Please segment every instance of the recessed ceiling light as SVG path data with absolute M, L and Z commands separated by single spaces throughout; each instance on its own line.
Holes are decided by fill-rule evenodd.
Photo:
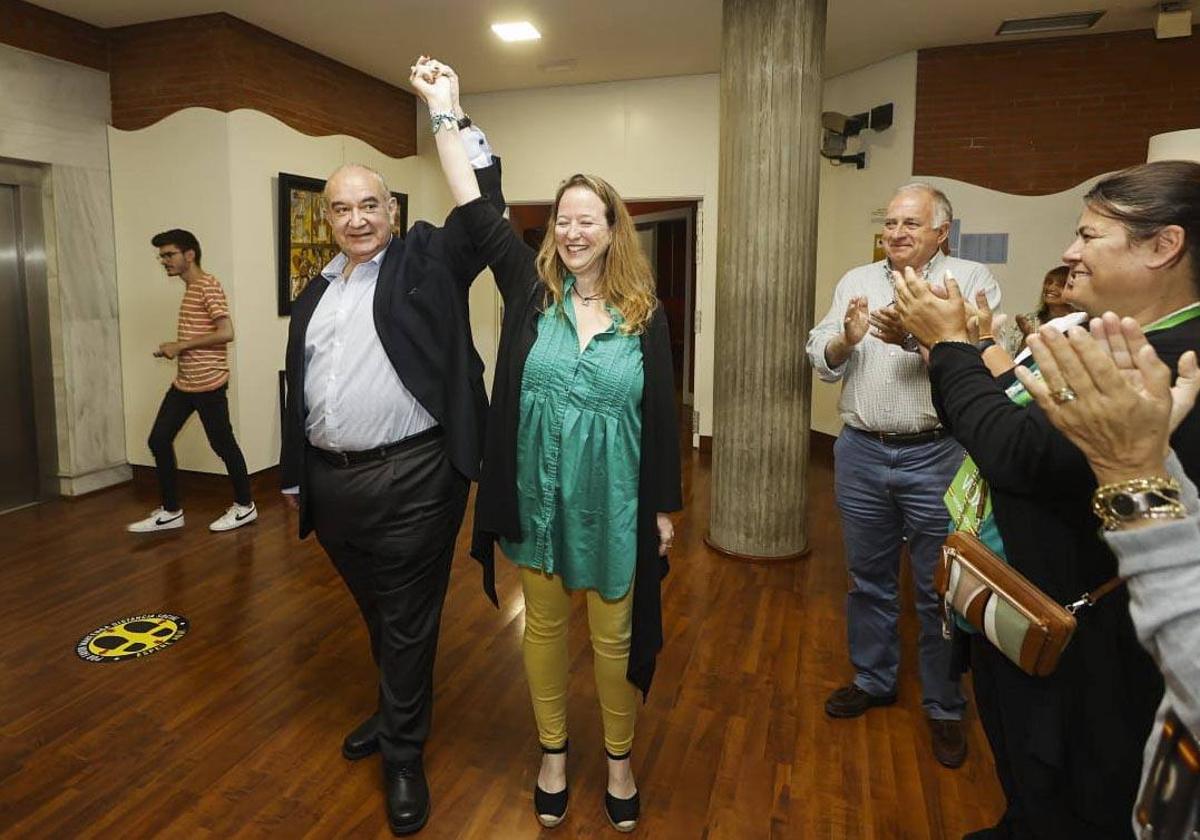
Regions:
M 492 31 L 504 41 L 509 42 L 536 40 L 542 38 L 540 33 L 529 21 L 510 23 L 498 23 L 491 26 Z
M 1028 34 L 1055 31 L 1077 30 L 1091 28 L 1105 14 L 1105 10 L 1101 10 L 1019 19 L 1005 20 L 996 31 L 996 35 Z

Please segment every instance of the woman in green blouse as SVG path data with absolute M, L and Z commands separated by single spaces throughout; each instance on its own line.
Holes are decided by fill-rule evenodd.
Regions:
M 654 281 L 624 204 L 612 186 L 594 176 L 574 175 L 558 188 L 543 245 L 534 253 L 480 195 L 450 111 L 453 71 L 431 59 L 414 66 L 413 85 L 428 105 L 442 167 L 473 244 L 489 262 L 505 304 L 475 516 L 474 555 L 484 564 L 485 586 L 495 600 L 492 550 L 495 542 L 519 568 L 526 610 L 523 656 L 543 755 L 534 798 L 536 816 L 545 827 L 560 824 L 568 807 L 566 774 L 568 653 L 566 633 L 573 591 L 585 590 L 608 765 L 605 809 L 614 828 L 632 831 L 641 807 L 630 763 L 639 690 L 647 691 L 662 640 L 659 587 L 674 532 L 667 514 L 682 507 L 678 432 L 666 321 L 655 295 Z

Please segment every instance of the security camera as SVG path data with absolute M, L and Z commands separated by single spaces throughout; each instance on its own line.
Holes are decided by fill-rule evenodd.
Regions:
M 855 136 L 861 131 L 861 123 L 853 117 L 836 112 L 822 112 L 822 127 L 827 131 L 843 137 Z
M 827 158 L 834 158 L 845 153 L 847 142 L 845 136 L 826 127 L 822 134 L 822 142 L 820 151 L 821 155 Z

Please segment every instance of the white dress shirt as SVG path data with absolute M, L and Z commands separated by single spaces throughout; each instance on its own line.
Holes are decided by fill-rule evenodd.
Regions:
M 838 409 L 843 423 L 864 431 L 891 433 L 918 433 L 939 427 L 939 421 L 931 401 L 931 390 L 925 364 L 919 355 L 878 339 L 870 331 L 852 350 L 847 360 L 835 368 L 828 364 L 824 353 L 829 341 L 843 332 L 843 322 L 850 298 L 865 295 L 871 312 L 894 302 L 894 290 L 886 270 L 886 260 L 854 268 L 845 274 L 836 287 L 829 312 L 810 332 L 806 350 L 814 370 L 820 379 L 827 382 L 844 381 Z M 999 286 L 988 268 L 982 264 L 938 254 L 931 259 L 926 272 L 930 282 L 941 284 L 947 270 L 956 278 L 964 300 L 973 302 L 976 291 L 984 289 L 993 312 L 999 308 L 1001 296 Z
M 379 339 L 374 323 L 373 300 L 380 267 L 387 250 L 387 245 L 370 260 L 355 267 L 347 277 L 342 277 L 348 258 L 340 253 L 320 273 L 330 282 L 309 323 L 305 337 L 305 371 L 306 437 L 311 446 L 330 451 L 359 451 L 384 446 L 429 429 L 437 423 L 402 383 Z M 472 124 L 459 133 L 472 168 L 483 169 L 493 164 L 493 152 L 482 130 Z
M 373 303 L 380 266 L 386 252 L 386 246 L 373 259 L 355 266 L 347 277 L 342 276 L 348 257 L 340 253 L 321 272 L 329 284 L 309 322 L 305 337 L 305 366 L 306 435 L 311 446 L 330 451 L 360 451 L 390 444 L 434 426 L 436 422 L 405 387 L 387 355 L 375 329 Z

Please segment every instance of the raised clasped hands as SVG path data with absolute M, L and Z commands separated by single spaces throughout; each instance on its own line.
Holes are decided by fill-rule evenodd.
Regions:
M 456 114 L 462 110 L 458 106 L 458 77 L 451 67 L 431 57 L 421 55 L 410 68 L 410 84 L 426 103 L 431 112 L 453 110 Z
M 947 271 L 945 275 L 944 296 L 930 284 L 924 281 L 911 267 L 906 267 L 903 273 L 894 270 L 892 274 L 896 298 L 895 307 L 903 329 L 914 336 L 920 344 L 927 348 L 940 341 L 970 341 L 969 321 L 970 308 L 966 306 L 955 278 Z
M 1040 378 L 1021 366 L 1015 373 L 1050 421 L 1087 456 L 1100 484 L 1163 475 L 1169 436 L 1193 408 L 1200 385 L 1200 375 L 1195 352 L 1189 351 L 1180 358 L 1178 377 L 1173 387 L 1170 368 L 1160 361 L 1135 320 L 1108 313 L 1090 322 L 1091 332 L 1073 326 L 1064 336 L 1048 325 L 1029 335 L 1026 342 L 1039 368 Z

